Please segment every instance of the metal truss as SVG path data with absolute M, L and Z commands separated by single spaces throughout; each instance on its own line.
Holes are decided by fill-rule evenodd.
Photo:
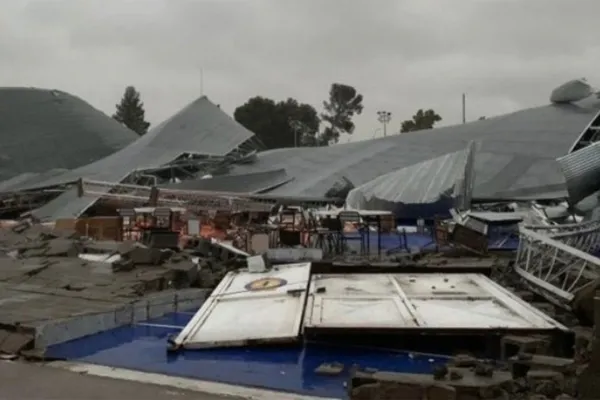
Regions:
M 548 226 L 523 226 L 519 227 L 520 235 L 520 242 L 514 266 L 515 271 L 521 276 L 528 288 L 556 305 L 566 309 L 570 309 L 570 302 L 577 291 L 600 277 L 600 259 L 592 254 L 597 251 L 600 237 L 600 221 L 591 221 L 580 224 L 575 224 Z
M 90 196 L 105 199 L 144 204 L 149 204 L 155 206 L 177 206 L 184 207 L 192 211 L 219 211 L 242 212 L 259 212 L 270 211 L 272 204 L 264 201 L 258 201 L 244 197 L 234 193 L 178 190 L 170 189 L 160 189 L 152 187 L 88 180 L 81 179 L 78 186 L 79 196 Z
M 8 213 L 18 212 L 22 212 L 37 208 L 45 204 L 53 198 L 62 193 L 65 189 L 44 189 L 42 190 L 22 192 L 6 193 L 0 194 L 0 215 Z

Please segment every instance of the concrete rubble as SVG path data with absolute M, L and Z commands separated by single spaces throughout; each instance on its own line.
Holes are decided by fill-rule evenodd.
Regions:
M 509 364 L 478 360 L 468 355 L 456 355 L 446 366 L 436 368 L 431 375 L 418 374 L 396 373 L 381 371 L 364 371 L 356 366 L 347 384 L 350 399 L 355 400 L 377 399 L 436 400 L 476 400 L 480 399 L 511 400 L 567 400 L 577 398 L 577 381 L 580 371 L 573 360 L 555 358 L 548 356 L 521 354 L 513 358 Z
M 206 297 L 227 272 L 244 265 L 243 258 L 209 242 L 202 241 L 198 248 L 179 252 L 150 248 L 135 242 L 109 242 L 93 241 L 70 231 L 59 231 L 45 226 L 22 223 L 11 229 L 0 229 L 0 354 L 12 355 L 46 347 L 58 343 L 138 321 L 159 317 L 169 312 L 187 310 L 199 307 Z
M 214 241 L 200 239 L 193 248 L 182 251 L 151 248 L 136 242 L 93 241 L 70 231 L 57 231 L 41 225 L 22 224 L 10 229 L 0 229 L 0 352 L 5 357 L 43 355 L 43 348 L 53 344 L 158 316 L 174 311 L 198 307 L 210 292 L 228 272 L 247 266 L 244 255 Z M 526 336 L 505 337 L 503 342 L 517 348 L 516 353 L 503 353 L 502 361 L 494 362 L 479 360 L 468 354 L 458 354 L 444 367 L 435 369 L 430 375 L 393 373 L 345 365 L 335 362 L 322 365 L 314 372 L 326 376 L 336 376 L 349 369 L 351 373 L 347 386 L 350 399 L 468 400 L 481 399 L 565 400 L 591 397 L 576 397 L 585 392 L 596 393 L 600 376 L 600 353 L 594 357 L 594 331 L 590 326 L 589 316 L 597 307 L 590 303 L 589 296 L 583 302 L 585 311 L 578 315 L 560 310 L 522 287 L 518 278 L 511 273 L 508 258 L 468 257 L 462 254 L 411 255 L 403 262 L 412 265 L 434 267 L 490 268 L 492 272 L 492 278 L 525 300 L 574 330 L 575 335 L 574 358 L 556 358 L 543 339 Z

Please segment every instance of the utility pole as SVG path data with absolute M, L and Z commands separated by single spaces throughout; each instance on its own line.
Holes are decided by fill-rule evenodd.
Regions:
M 377 111 L 378 119 L 379 122 L 382 123 L 383 127 L 383 136 L 386 137 L 387 135 L 387 124 L 390 122 L 391 118 L 391 112 L 387 111 Z
M 462 123 L 465 124 L 466 122 L 466 95 L 464 92 L 462 95 Z
M 308 132 L 308 127 L 304 124 L 301 122 L 297 120 L 290 119 L 288 122 L 294 134 L 294 147 L 298 147 L 298 133 Z

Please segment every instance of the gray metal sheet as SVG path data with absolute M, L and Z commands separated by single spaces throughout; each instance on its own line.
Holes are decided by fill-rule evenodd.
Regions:
M 218 176 L 208 179 L 197 179 L 184 181 L 180 183 L 170 184 L 161 186 L 167 188 L 187 190 L 214 191 L 249 193 L 254 193 L 272 189 L 293 179 L 287 175 L 285 169 L 279 169 L 277 170 L 239 175 L 234 175 Z
M 510 212 L 501 212 L 479 211 L 470 211 L 467 215 L 471 217 L 479 220 L 493 223 L 494 222 L 501 222 L 522 221 L 529 213 L 524 211 Z
M 231 174 L 250 173 L 282 168 L 295 179 L 271 192 L 290 195 L 322 196 L 338 180 L 345 176 L 357 187 L 381 175 L 433 158 L 463 149 L 469 141 L 476 141 L 481 144 L 475 159 L 476 177 L 473 198 L 530 197 L 535 198 L 539 194 L 562 197 L 566 194 L 565 181 L 556 158 L 566 153 L 600 109 L 600 103 L 594 99 L 574 104 L 553 104 L 460 125 L 407 133 L 372 140 L 342 144 L 320 148 L 303 148 L 279 149 L 260 153 L 255 164 L 236 167 Z
M 40 183 L 45 182 L 52 178 L 65 174 L 69 170 L 61 169 L 53 169 L 48 171 L 40 173 L 24 173 L 16 176 L 8 180 L 0 182 L 0 193 L 5 192 L 11 192 L 17 190 L 21 187 L 28 186 L 34 186 Z
M 565 180 L 556 158 L 565 155 L 600 109 L 600 103 L 594 99 L 572 104 L 556 104 L 528 109 L 505 115 L 461 125 L 407 133 L 377 139 L 318 148 L 298 148 L 273 150 L 258 154 L 256 163 L 237 166 L 232 170 L 231 175 L 251 174 L 284 169 L 293 180 L 272 190 L 273 195 L 322 197 L 336 181 L 346 176 L 356 187 L 381 175 L 463 149 L 471 140 L 481 143 L 475 162 L 476 177 L 473 198 L 523 198 L 566 194 Z M 184 122 L 177 123 L 177 115 L 159 126 L 131 145 L 97 162 L 78 169 L 46 183 L 58 183 L 62 180 L 75 180 L 80 177 L 117 182 L 134 169 L 150 168 L 167 163 L 184 152 L 195 151 L 206 154 L 225 153 L 251 137 L 251 133 L 238 124 L 205 98 L 201 98 L 179 113 Z M 177 140 L 169 140 L 169 129 L 174 129 Z M 60 206 L 56 209 L 67 210 L 66 214 L 73 214 L 69 208 Z M 56 201 L 64 202 L 60 195 Z
M 469 155 L 469 150 L 463 150 L 424 161 L 381 176 L 350 191 L 346 200 L 348 206 L 357 209 L 381 209 L 384 203 L 388 204 L 395 208 L 398 205 L 437 203 L 443 196 L 454 197 L 454 193 L 457 189 L 456 185 L 464 179 L 466 162 Z
M 88 164 L 107 156 L 124 147 L 137 139 L 138 135 L 77 97 L 61 91 L 31 88 L 0 88 L 0 181 L 4 181 L 25 173 L 40 173 L 59 168 L 72 169 Z
M 33 211 L 32 215 L 41 221 L 50 220 L 55 220 L 61 218 L 76 218 L 84 211 L 93 204 L 98 198 L 91 196 L 78 197 L 77 188 L 71 188 L 53 200 L 38 209 Z
M 600 143 L 596 142 L 579 150 L 562 157 L 557 158 L 566 180 L 566 184 L 569 195 L 569 203 L 575 204 L 587 197 L 600 190 Z
M 135 170 L 155 168 L 169 163 L 184 153 L 192 153 L 221 156 L 225 155 L 252 137 L 253 133 L 243 127 L 205 97 L 201 97 L 164 122 L 157 126 L 128 146 L 98 161 L 29 187 L 20 186 L 20 190 L 44 186 L 50 186 L 75 181 L 80 178 L 85 178 L 110 182 L 119 182 Z M 55 199 L 33 214 L 40 219 L 69 217 L 83 213 L 89 204 L 85 202 L 75 201 L 66 193 Z M 56 210 L 54 214 L 46 210 Z M 81 207 L 86 203 L 86 208 Z

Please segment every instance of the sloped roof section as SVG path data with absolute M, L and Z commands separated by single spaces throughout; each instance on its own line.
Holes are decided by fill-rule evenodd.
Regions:
M 213 191 L 249 193 L 257 193 L 269 190 L 288 182 L 294 178 L 288 177 L 284 169 L 241 175 L 233 175 L 217 176 L 212 178 L 188 180 L 177 183 L 163 185 L 163 187 L 184 190 Z
M 32 88 L 0 88 L 0 181 L 4 181 L 25 173 L 34 173 L 43 172 L 53 169 L 73 169 L 101 159 L 135 141 L 139 136 L 79 98 L 61 91 Z
M 118 182 L 134 171 L 155 168 L 168 164 L 183 154 L 190 153 L 220 156 L 224 156 L 252 137 L 253 133 L 249 131 L 230 117 L 216 105 L 203 96 L 190 104 L 182 110 L 162 123 L 150 129 L 148 133 L 126 147 L 95 162 L 69 171 L 45 181 L 40 181 L 28 186 L 13 187 L 14 190 L 34 189 L 38 187 L 51 186 L 74 181 L 80 178 L 91 178 L 111 182 Z
M 409 209 L 412 216 L 415 208 L 422 208 L 419 213 L 422 217 L 445 213 L 451 208 L 458 207 L 460 202 L 467 209 L 473 183 L 467 181 L 473 178 L 472 163 L 473 144 L 469 144 L 466 149 L 448 154 L 425 161 L 385 174 L 350 191 L 346 199 L 346 203 L 350 208 L 361 209 L 386 210 L 394 212 L 398 216 L 402 216 Z M 425 208 L 432 215 L 426 215 L 422 212 Z
M 223 156 L 255 135 L 229 116 L 216 105 L 210 102 L 207 97 L 203 96 L 190 104 L 174 115 L 151 130 L 149 138 L 145 145 L 151 148 L 176 150 L 180 153 L 187 152 L 193 152 L 205 155 Z
M 27 189 L 46 186 L 52 186 L 85 178 L 111 182 L 120 182 L 134 171 L 162 167 L 184 154 L 199 154 L 217 156 L 225 156 L 252 137 L 252 133 L 234 120 L 204 96 L 190 104 L 169 119 L 153 128 L 146 134 L 128 146 L 96 162 L 73 170 L 45 181 L 36 183 L 35 187 L 27 187 Z M 47 219 L 77 216 L 95 201 L 94 197 L 85 202 L 81 199 L 73 200 L 72 195 L 65 193 L 33 213 L 39 219 Z
M 569 196 L 569 203 L 576 204 L 585 198 L 600 190 L 600 142 L 596 142 L 579 150 L 562 157 L 558 159 L 565 177 Z
M 256 164 L 236 167 L 231 173 L 238 174 L 284 168 L 294 180 L 273 190 L 274 194 L 321 196 L 337 181 L 345 176 L 357 187 L 381 175 L 437 157 L 464 149 L 468 142 L 475 141 L 480 145 L 475 160 L 476 179 L 473 198 L 501 199 L 565 197 L 566 193 L 565 181 L 556 158 L 565 155 L 600 109 L 600 103 L 595 99 L 587 99 L 575 104 L 552 104 L 460 125 L 400 134 L 377 139 L 318 148 L 303 148 L 279 149 L 260 153 Z

